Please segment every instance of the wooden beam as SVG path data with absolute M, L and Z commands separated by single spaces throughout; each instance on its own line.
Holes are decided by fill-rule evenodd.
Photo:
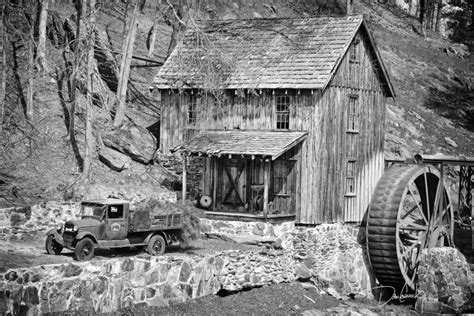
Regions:
M 187 159 L 187 155 L 183 154 L 182 157 L 182 200 L 184 201 L 186 198 L 186 188 L 187 190 L 186 183 L 187 178 L 186 169 Z
M 218 178 L 218 162 L 217 158 L 213 157 L 212 158 L 212 163 L 213 181 L 213 188 L 212 203 L 212 208 L 214 211 L 217 207 L 216 198 L 217 200 L 217 196 Z
M 269 205 L 269 195 L 270 175 L 270 161 L 265 161 L 264 168 L 264 199 L 263 212 L 265 221 L 267 221 L 267 217 Z

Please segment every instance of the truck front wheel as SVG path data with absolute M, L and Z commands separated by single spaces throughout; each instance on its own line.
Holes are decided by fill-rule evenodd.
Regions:
M 149 241 L 147 247 L 148 253 L 151 255 L 157 256 L 163 254 L 166 246 L 165 241 L 163 237 L 159 235 L 154 235 Z
M 94 244 L 92 240 L 91 239 L 86 237 L 78 242 L 77 243 L 75 247 L 74 252 L 76 260 L 81 261 L 87 261 L 93 258 L 94 254 Z
M 62 252 L 63 248 L 63 246 L 57 242 L 54 236 L 55 235 L 49 235 L 46 240 L 45 245 L 46 250 L 48 254 L 52 255 L 53 254 L 58 255 Z

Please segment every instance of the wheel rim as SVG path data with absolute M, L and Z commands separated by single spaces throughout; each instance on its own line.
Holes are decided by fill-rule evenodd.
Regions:
M 154 254 L 160 253 L 161 250 L 163 245 L 162 244 L 161 240 L 157 239 L 159 240 L 156 240 L 153 244 L 152 249 Z
M 416 271 L 418 267 L 420 253 L 423 249 L 438 246 L 450 245 L 452 240 L 453 223 L 452 218 L 452 208 L 450 204 L 448 195 L 443 185 L 441 185 L 438 171 L 436 171 L 432 167 L 424 169 L 409 182 L 403 194 L 402 201 L 399 207 L 396 230 L 397 252 L 401 272 L 408 286 L 413 289 L 415 288 Z M 442 198 L 438 199 L 439 194 Z
M 86 258 L 90 255 L 92 248 L 92 247 L 89 243 L 85 244 L 82 248 L 81 253 L 80 251 L 81 258 Z

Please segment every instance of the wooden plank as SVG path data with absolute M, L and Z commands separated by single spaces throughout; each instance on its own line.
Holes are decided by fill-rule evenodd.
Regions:
M 182 200 L 185 201 L 186 199 L 186 194 L 187 186 L 186 188 L 187 174 L 187 166 L 186 168 L 187 160 L 187 156 L 188 155 L 184 154 L 182 156 Z
M 264 217 L 266 220 L 268 212 L 269 196 L 270 176 L 270 161 L 265 161 L 264 166 L 264 202 L 263 209 Z

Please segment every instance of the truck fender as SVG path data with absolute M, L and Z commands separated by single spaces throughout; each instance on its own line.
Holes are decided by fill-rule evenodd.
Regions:
M 62 235 L 60 234 L 56 228 L 47 231 L 46 236 L 54 235 L 55 241 L 61 245 L 62 246 L 64 246 L 64 241 Z
M 160 231 L 158 232 L 154 232 L 149 234 L 144 241 L 144 243 L 148 244 L 150 239 L 155 235 L 160 235 L 165 239 L 166 245 L 169 245 L 170 242 L 169 237 L 164 231 Z
M 90 238 L 96 245 L 98 243 L 94 235 L 89 232 L 84 231 L 80 231 L 77 235 L 75 239 L 77 240 L 77 241 L 82 239 L 86 237 Z

